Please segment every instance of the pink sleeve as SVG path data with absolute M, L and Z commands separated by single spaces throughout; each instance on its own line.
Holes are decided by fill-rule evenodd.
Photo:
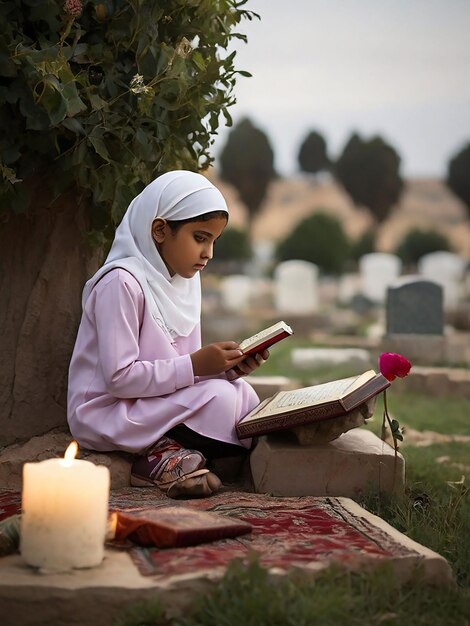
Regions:
M 140 398 L 164 395 L 195 383 L 191 360 L 189 354 L 168 358 L 153 360 L 139 360 L 140 314 L 144 305 L 142 292 L 135 292 L 130 285 L 117 277 L 100 288 L 96 294 L 94 310 L 98 341 L 100 363 L 107 390 L 113 396 L 119 398 Z

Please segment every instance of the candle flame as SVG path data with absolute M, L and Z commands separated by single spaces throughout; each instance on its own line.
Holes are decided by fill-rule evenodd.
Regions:
M 64 456 L 64 460 L 69 463 L 76 457 L 78 450 L 78 445 L 77 443 L 74 439 L 69 445 L 66 450 Z

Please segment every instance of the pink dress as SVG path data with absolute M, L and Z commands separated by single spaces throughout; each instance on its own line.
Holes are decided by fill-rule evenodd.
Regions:
M 260 402 L 253 388 L 241 378 L 229 381 L 225 374 L 213 377 L 194 377 L 190 354 L 201 347 L 200 326 L 196 327 L 189 336 L 176 338 L 172 343 L 147 310 L 141 286 L 127 270 L 117 268 L 112 270 L 101 279 L 93 289 L 85 305 L 69 370 L 68 407 L 68 419 L 71 432 L 79 444 L 87 448 L 101 451 L 122 450 L 135 453 L 142 452 L 173 427 L 182 423 L 201 435 L 225 442 L 250 447 L 251 440 L 238 440 L 235 430 L 236 423 Z

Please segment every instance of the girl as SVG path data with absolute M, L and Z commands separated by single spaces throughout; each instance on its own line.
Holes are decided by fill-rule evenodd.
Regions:
M 103 267 L 86 283 L 83 294 L 83 312 L 69 371 L 68 420 L 72 434 L 83 447 L 101 451 L 121 450 L 137 454 L 131 468 L 131 484 L 136 486 L 155 485 L 171 497 L 208 496 L 222 485 L 220 481 L 206 466 L 206 457 L 229 456 L 247 451 L 251 442 L 238 440 L 234 426 L 260 401 L 252 387 L 239 377 L 250 373 L 268 357 L 267 351 L 255 358 L 243 356 L 235 341 L 213 343 L 201 348 L 200 329 L 201 296 L 199 275 L 213 255 L 213 246 L 228 222 L 228 208 L 222 195 L 203 175 L 180 170 L 164 174 L 150 184 L 133 200 L 116 231 L 114 241 Z

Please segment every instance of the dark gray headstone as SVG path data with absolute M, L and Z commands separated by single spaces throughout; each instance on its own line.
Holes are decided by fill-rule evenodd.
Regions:
M 396 282 L 393 286 L 388 288 L 386 308 L 386 335 L 403 334 L 425 334 L 442 335 L 444 323 L 443 308 L 443 290 L 441 286 L 431 281 L 413 277 L 405 277 Z

